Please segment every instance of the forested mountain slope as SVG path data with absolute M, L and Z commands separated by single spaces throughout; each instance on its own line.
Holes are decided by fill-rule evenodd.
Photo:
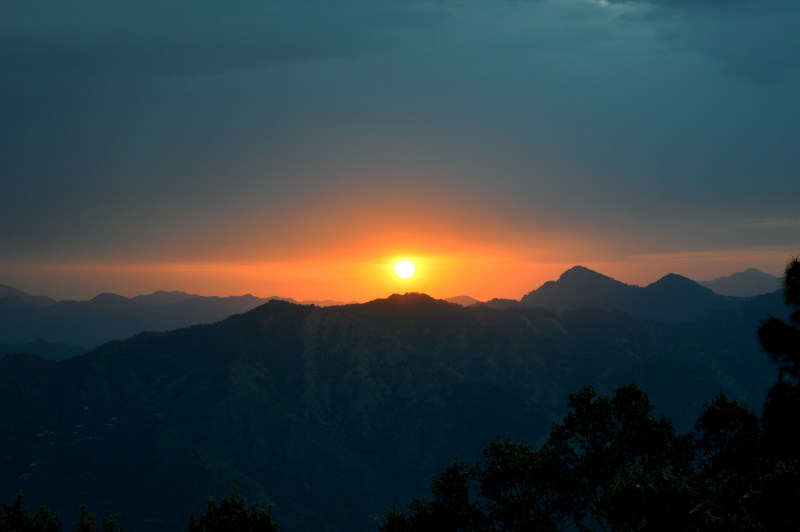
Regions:
M 17 354 L 0 360 L 0 458 L 4 472 L 0 498 L 9 502 L 21 488 L 29 502 L 67 513 L 82 503 L 103 514 L 118 513 L 129 530 L 176 530 L 209 494 L 223 495 L 235 484 L 249 499 L 275 502 L 274 515 L 286 530 L 365 530 L 395 502 L 426 493 L 430 476 L 457 455 L 471 460 L 496 435 L 539 441 L 564 411 L 568 393 L 587 383 L 604 392 L 635 378 L 650 395 L 658 409 L 671 414 L 679 428 L 693 422 L 703 402 L 719 390 L 757 408 L 775 373 L 758 347 L 755 333 L 760 317 L 782 309 L 768 298 L 700 320 L 681 322 L 649 321 L 618 312 L 586 309 L 561 313 L 539 309 L 466 308 L 415 293 L 362 304 L 322 308 L 275 301 L 220 322 L 162 333 L 143 333 L 124 341 L 108 343 L 87 354 L 57 363 Z

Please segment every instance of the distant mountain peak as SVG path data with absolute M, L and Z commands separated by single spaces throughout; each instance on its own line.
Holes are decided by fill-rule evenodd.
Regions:
M 200 297 L 195 294 L 191 294 L 180 291 L 172 291 L 159 290 L 147 295 L 139 295 L 132 298 L 133 301 L 137 301 L 151 306 L 160 307 L 178 303 L 195 298 Z
M 624 298 L 632 291 L 638 288 L 624 283 L 585 267 L 579 265 L 566 270 L 557 281 L 548 281 L 535 290 L 522 297 L 521 302 L 524 306 L 530 306 L 562 310 L 584 307 L 602 307 L 611 302 L 615 305 Z
M 185 296 L 189 296 L 193 295 L 182 291 L 174 291 L 156 290 L 156 291 L 150 294 L 151 295 L 157 296 L 172 295 Z
M 608 278 L 608 277 L 586 267 L 580 265 L 576 265 L 562 273 L 558 280 L 563 281 L 582 279 Z
M 270 312 L 277 309 L 292 308 L 304 306 L 311 306 L 309 305 L 302 305 L 296 302 L 278 298 L 270 299 L 264 303 L 246 312 L 249 313 Z
M 600 283 L 609 285 L 624 286 L 629 286 L 622 282 L 583 266 L 578 265 L 569 269 L 562 273 L 557 282 L 561 284 L 596 284 Z
M 450 307 L 458 307 L 459 305 L 455 303 L 451 303 L 441 299 L 437 299 L 427 294 L 418 292 L 409 292 L 402 294 L 393 294 L 383 299 L 376 299 L 364 304 L 376 308 L 390 308 L 406 310 L 423 309 Z
M 386 301 L 391 302 L 395 302 L 406 303 L 410 302 L 415 303 L 432 303 L 440 301 L 425 293 L 419 292 L 407 292 L 403 294 L 395 293 L 386 298 Z
M 0 284 L 0 298 L 7 297 L 15 298 L 26 302 L 33 303 L 40 306 L 48 306 L 54 304 L 54 300 L 46 296 L 33 296 L 11 286 Z
M 749 297 L 773 292 L 781 288 L 781 280 L 777 277 L 763 272 L 755 268 L 750 267 L 742 271 L 726 276 L 716 278 L 710 281 L 699 281 L 699 284 L 721 295 L 741 297 Z
M 100 303 L 102 302 L 105 303 L 117 302 L 126 301 L 130 301 L 125 297 L 117 294 L 111 293 L 100 293 L 89 301 Z
M 671 273 L 645 287 L 627 284 L 582 266 L 576 266 L 567 270 L 555 281 L 549 281 L 522 297 L 520 306 L 541 308 L 562 311 L 584 308 L 620 310 L 640 317 L 671 320 L 688 320 L 740 304 L 733 298 L 721 296 L 708 288 L 682 275 Z
M 677 286 L 675 285 L 689 286 L 700 285 L 695 281 L 679 274 L 673 273 L 668 273 L 650 285 L 659 285 Z
M 466 295 L 459 295 L 453 297 L 445 298 L 446 301 L 464 306 L 464 307 L 474 305 L 481 302 L 476 299 Z
M 644 288 L 648 291 L 656 291 L 688 294 L 692 293 L 701 294 L 713 295 L 712 291 L 693 280 L 681 275 L 673 273 L 670 273 L 665 275 L 658 280 Z

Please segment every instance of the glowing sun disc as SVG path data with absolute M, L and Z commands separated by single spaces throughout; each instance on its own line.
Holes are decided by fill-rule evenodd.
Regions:
M 415 270 L 414 265 L 411 261 L 399 261 L 395 266 L 395 271 L 398 276 L 405 279 L 409 278 L 413 275 Z

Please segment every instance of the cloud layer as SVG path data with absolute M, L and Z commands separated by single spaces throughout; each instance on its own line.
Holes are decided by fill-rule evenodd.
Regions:
M 230 254 L 277 260 L 289 252 L 311 256 L 320 249 L 375 238 L 369 228 L 382 225 L 381 211 L 400 218 L 415 216 L 447 238 L 521 250 L 553 244 L 547 235 L 572 235 L 574 242 L 605 241 L 602 254 L 621 257 L 723 247 L 798 246 L 797 226 L 744 225 L 745 220 L 796 218 L 800 168 L 797 157 L 800 83 L 800 5 L 790 0 L 675 2 L 664 0 L 419 1 L 353 0 L 342 3 L 303 0 L 294 2 L 174 2 L 146 8 L 135 2 L 14 2 L 0 6 L 0 161 L 4 192 L 0 197 L 0 244 L 7 260 L 122 260 L 130 257 L 200 259 Z M 602 257 L 595 248 L 585 260 Z

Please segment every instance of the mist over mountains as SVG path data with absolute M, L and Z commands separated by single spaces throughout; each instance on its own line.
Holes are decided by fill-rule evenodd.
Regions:
M 374 519 L 390 506 L 427 493 L 429 479 L 457 456 L 470 460 L 496 436 L 539 442 L 563 413 L 568 393 L 587 383 L 608 392 L 617 384 L 636 380 L 680 428 L 689 428 L 704 402 L 718 391 L 757 409 L 776 373 L 757 343 L 756 330 L 761 318 L 786 315 L 780 292 L 745 299 L 719 296 L 681 276 L 668 276 L 646 288 L 632 287 L 578 266 L 503 310 L 486 305 L 463 306 L 420 294 L 395 295 L 366 303 L 324 307 L 273 300 L 218 322 L 162 332 L 144 332 L 59 362 L 18 354 L 0 358 L 0 460 L 3 470 L 0 499 L 8 502 L 21 489 L 32 506 L 41 502 L 67 516 L 82 503 L 98 513 L 118 514 L 128 530 L 179 530 L 189 513 L 201 510 L 207 494 L 222 496 L 235 484 L 249 499 L 273 502 L 275 518 L 289 531 L 374 530 Z M 104 311 L 78 313 L 72 323 L 78 328 L 82 318 L 99 327 L 103 313 L 123 321 L 129 309 L 145 307 L 153 314 L 197 301 L 180 293 L 158 293 L 136 299 L 104 294 L 88 302 Z M 230 308 L 254 301 L 227 299 Z M 675 319 L 655 319 L 671 308 Z

